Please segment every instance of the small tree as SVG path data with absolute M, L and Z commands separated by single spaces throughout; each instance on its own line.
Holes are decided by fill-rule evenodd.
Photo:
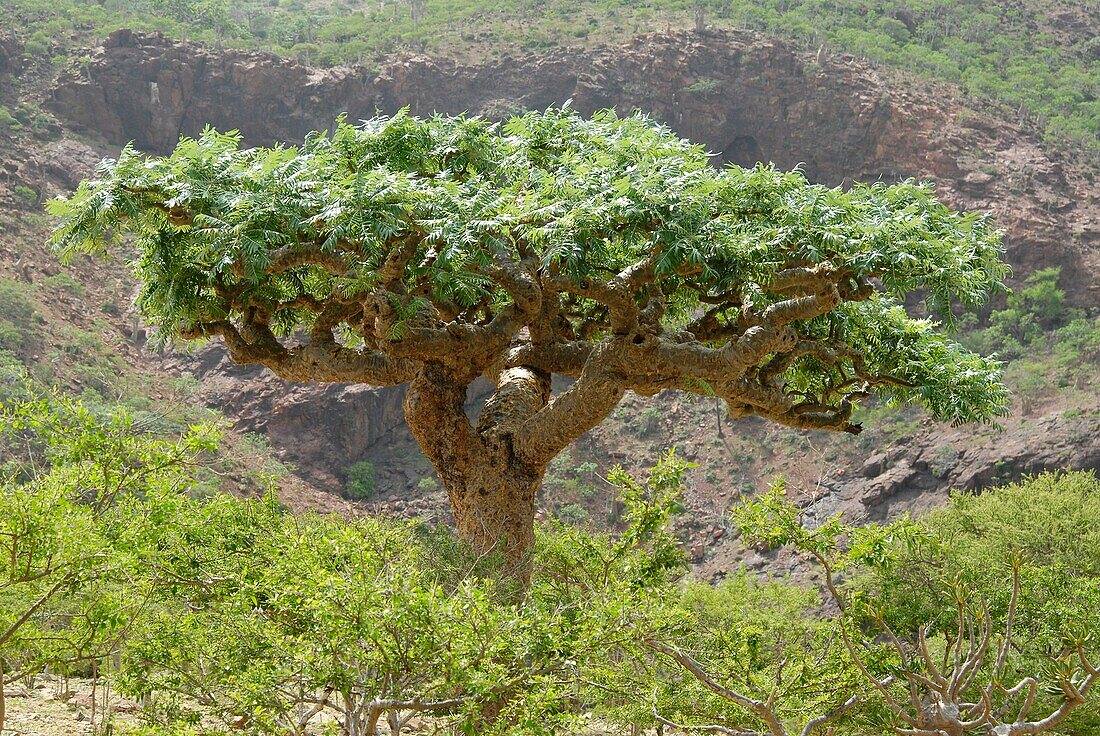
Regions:
M 378 518 L 351 522 L 338 518 L 294 517 L 281 511 L 272 497 L 258 502 L 219 497 L 182 508 L 162 556 L 157 606 L 131 634 L 121 686 L 130 694 L 170 701 L 181 696 L 202 706 L 206 715 L 255 733 L 303 734 L 320 715 L 334 716 L 347 736 L 376 736 L 381 722 L 396 736 L 412 714 L 448 715 L 468 709 L 507 680 L 506 658 L 511 643 L 508 612 L 491 597 L 492 584 L 472 579 L 445 588 L 425 560 L 424 544 L 413 524 Z M 160 709 L 167 726 L 186 716 L 169 706 Z
M 822 602 L 816 591 L 786 583 L 761 583 L 744 574 L 728 578 L 717 585 L 693 584 L 686 588 L 682 601 L 686 614 L 677 636 L 647 637 L 645 646 L 664 657 L 673 668 L 658 668 L 651 706 L 652 716 L 657 722 L 684 732 L 711 732 L 749 736 L 813 736 L 853 712 L 863 701 L 866 688 L 842 643 L 840 631 L 845 621 L 822 613 Z
M 851 527 L 835 517 L 815 528 L 804 527 L 799 510 L 784 498 L 781 487 L 737 510 L 737 523 L 749 541 L 774 546 L 788 544 L 808 554 L 820 566 L 833 599 L 853 626 L 840 628 L 851 659 L 880 703 L 892 732 L 901 736 L 1021 736 L 1052 732 L 1091 702 L 1100 676 L 1100 650 L 1096 642 L 1100 596 L 1100 567 L 1094 538 L 1100 512 L 1100 485 L 1092 474 L 1047 475 L 1013 486 L 987 491 L 977 498 L 961 495 L 919 523 L 906 519 L 887 526 Z M 836 575 L 842 569 L 851 582 L 841 586 Z
M 998 235 L 985 217 L 952 213 L 921 183 L 856 185 L 846 191 L 808 184 L 802 175 L 764 167 L 713 169 L 706 152 L 643 117 L 618 118 L 608 111 L 586 120 L 567 110 L 549 110 L 495 125 L 480 119 L 384 117 L 310 136 L 302 147 L 240 149 L 240 135 L 207 131 L 199 140 L 183 139 L 172 156 L 148 158 L 127 147 L 70 198 L 53 201 L 49 210 L 62 218 L 51 241 L 65 254 L 100 251 L 124 232 L 137 234 L 136 274 L 143 284 L 138 306 L 165 338 L 222 338 L 236 362 L 263 364 L 287 380 L 407 385 L 404 415 L 447 489 L 459 532 L 479 553 L 499 548 L 522 569 L 533 541 L 534 496 L 550 460 L 609 414 L 628 390 L 647 395 L 674 390 L 721 398 L 734 418 L 757 415 L 794 427 L 858 433 L 852 409 L 876 389 L 894 400 L 922 402 L 939 420 L 989 420 L 1006 406 L 998 363 L 968 352 L 939 334 L 935 322 L 910 318 L 899 303 L 915 291 L 944 314 L 953 301 L 980 304 L 1005 274 Z M 476 424 L 463 413 L 468 385 L 482 375 L 496 386 Z M 573 379 L 559 396 L 550 391 L 554 374 Z
M 187 470 L 198 453 L 211 449 L 215 440 L 213 428 L 197 426 L 174 442 L 143 434 L 126 411 L 115 411 L 104 419 L 78 402 L 59 396 L 34 397 L 29 390 L 24 398 L 0 404 L 0 455 L 7 460 L 0 483 L 0 731 L 6 718 L 3 686 L 50 666 L 57 670 L 96 663 L 118 651 L 118 641 L 145 605 L 145 566 L 150 558 L 156 518 L 161 509 L 158 499 L 170 499 L 190 481 Z M 135 509 L 134 501 L 140 497 L 143 505 Z
M 582 719 L 577 699 L 585 690 L 584 670 L 605 666 L 604 655 L 635 641 L 634 628 L 652 629 L 666 613 L 671 579 L 680 573 L 683 558 L 666 527 L 684 464 L 669 457 L 653 470 L 650 484 L 635 483 L 619 470 L 612 474 L 623 493 L 629 526 L 621 535 L 593 534 L 552 522 L 540 528 L 529 595 L 514 604 L 507 588 L 515 584 L 477 576 L 486 567 L 445 530 L 427 530 L 417 523 L 382 518 L 296 517 L 281 511 L 273 498 L 253 502 L 222 496 L 183 503 L 165 528 L 156 570 L 156 605 L 130 635 L 121 686 L 127 692 L 163 703 L 148 714 L 165 727 L 188 720 L 187 703 L 199 703 L 205 716 L 257 734 L 306 734 L 322 716 L 335 719 L 346 736 L 377 736 L 381 723 L 398 736 L 413 715 L 429 715 L 439 723 L 450 722 L 458 733 L 511 734 L 573 732 Z

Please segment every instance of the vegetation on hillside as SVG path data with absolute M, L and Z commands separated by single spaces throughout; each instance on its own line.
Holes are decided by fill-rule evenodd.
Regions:
M 815 50 L 822 46 L 930 77 L 957 83 L 975 98 L 1000 101 L 1021 118 L 1037 122 L 1052 139 L 1082 143 L 1094 151 L 1100 144 L 1100 45 L 1094 0 L 1039 0 L 980 3 L 931 0 L 601 0 L 502 3 L 485 0 L 396 0 L 378 3 L 238 0 L 141 0 L 135 2 L 64 0 L 11 0 L 0 9 L 0 24 L 25 29 L 28 55 L 42 59 L 65 54 L 73 33 L 85 44 L 121 27 L 160 30 L 177 37 L 267 49 L 319 65 L 371 61 L 400 50 L 491 56 L 557 46 L 622 40 L 636 33 L 694 25 L 698 13 L 707 25 L 753 29 L 788 38 Z
M 1100 569 L 1088 530 L 1100 527 L 1100 482 L 1090 474 L 1051 474 L 954 502 L 926 519 L 855 529 L 837 518 L 808 528 L 778 482 L 773 491 L 735 512 L 747 542 L 796 546 L 823 568 L 825 585 L 733 575 L 715 585 L 686 579 L 678 541 L 668 533 L 688 465 L 670 454 L 646 476 L 610 475 L 626 510 L 618 532 L 605 535 L 558 523 L 541 525 L 528 592 L 518 600 L 485 557 L 475 556 L 445 529 L 383 518 L 348 519 L 288 514 L 270 497 L 246 501 L 219 494 L 196 498 L 196 471 L 210 456 L 217 434 L 198 426 L 178 437 L 150 435 L 121 409 L 99 417 L 76 401 L 31 392 L 0 409 L 0 445 L 6 462 L 0 504 L 0 659 L 5 683 L 29 682 L 42 671 L 95 677 L 145 704 L 135 723 L 100 711 L 94 731 L 154 735 L 272 734 L 401 734 L 413 719 L 467 734 L 584 733 L 593 727 L 701 729 L 766 736 L 936 733 L 936 718 L 962 722 L 958 734 L 1088 733 L 1095 725 L 1096 606 L 1100 603 Z

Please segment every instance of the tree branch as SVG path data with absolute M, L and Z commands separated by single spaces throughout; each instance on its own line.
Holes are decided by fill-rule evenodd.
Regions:
M 645 646 L 670 658 L 690 673 L 710 691 L 724 699 L 748 709 L 765 722 L 772 736 L 786 736 L 786 731 L 780 720 L 767 703 L 744 695 L 719 684 L 703 669 L 702 665 L 689 655 L 675 648 L 652 639 L 647 638 L 642 640 Z
M 519 427 L 515 438 L 514 447 L 517 455 L 535 467 L 542 467 L 553 458 L 572 441 L 597 425 L 617 406 L 627 388 L 626 382 L 612 368 L 621 347 L 616 339 L 598 345 L 588 357 L 580 376 L 569 388 L 553 399 Z

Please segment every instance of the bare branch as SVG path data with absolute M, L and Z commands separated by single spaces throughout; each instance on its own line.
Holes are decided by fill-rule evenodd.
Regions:
M 759 731 L 746 731 L 733 729 L 718 725 L 706 725 L 696 726 L 681 724 L 675 722 L 660 715 L 655 705 L 651 711 L 655 719 L 660 723 L 680 731 L 693 731 L 705 733 L 720 733 L 729 736 L 765 736 L 767 735 Z
M 750 710 L 766 724 L 772 736 L 786 736 L 785 728 L 779 718 L 766 702 L 743 695 L 718 683 L 703 669 L 702 665 L 689 655 L 676 648 L 648 638 L 643 640 L 644 645 L 670 658 L 690 673 L 709 690 L 724 699 Z
M 262 364 L 284 380 L 299 381 L 316 381 L 355 382 L 381 386 L 398 385 L 412 379 L 418 364 L 408 360 L 391 358 L 379 352 L 366 350 L 359 351 L 343 347 L 330 340 L 288 348 L 279 343 L 266 327 L 258 324 L 251 325 L 252 341 L 248 340 L 240 329 L 227 320 L 196 324 L 179 332 L 184 339 L 201 339 L 216 335 L 222 336 L 233 360 L 241 364 Z
M 801 732 L 801 736 L 811 736 L 818 727 L 825 725 L 838 719 L 857 705 L 861 699 L 859 694 L 854 694 L 843 703 L 828 713 L 814 718 L 808 721 Z
M 627 384 L 613 369 L 620 351 L 618 341 L 608 341 L 597 346 L 589 356 L 578 380 L 524 423 L 516 432 L 515 449 L 518 455 L 536 467 L 541 467 L 555 456 L 573 440 L 601 422 L 618 404 L 625 392 Z

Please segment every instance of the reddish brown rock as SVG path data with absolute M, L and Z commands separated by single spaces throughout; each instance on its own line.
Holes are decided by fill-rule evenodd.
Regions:
M 16 74 L 21 71 L 23 64 L 22 53 L 23 55 L 23 47 L 19 39 L 9 32 L 0 32 L 0 75 L 7 74 Z
M 364 69 L 314 70 L 275 55 L 235 50 L 218 51 L 182 42 L 172 41 L 159 34 L 142 34 L 124 30 L 113 33 L 82 69 L 72 73 L 56 87 L 48 104 L 60 117 L 114 144 L 132 141 L 140 148 L 161 152 L 172 150 L 180 135 L 198 135 L 207 124 L 223 130 L 239 129 L 250 143 L 299 140 L 313 128 L 329 126 L 338 114 L 348 112 L 355 118 L 373 110 L 373 99 L 364 95 L 370 76 Z

